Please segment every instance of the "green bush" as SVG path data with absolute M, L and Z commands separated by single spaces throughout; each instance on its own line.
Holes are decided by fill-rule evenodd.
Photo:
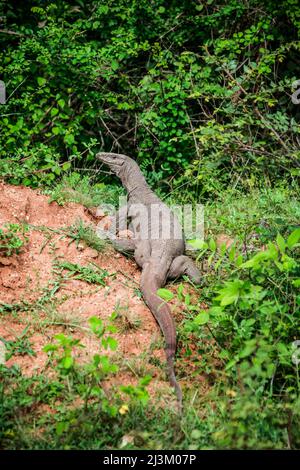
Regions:
M 217 346 L 216 357 L 226 376 L 225 387 L 230 387 L 229 396 L 224 402 L 227 424 L 223 423 L 222 429 L 215 437 L 217 445 L 238 448 L 265 448 L 271 446 L 270 441 L 272 434 L 281 435 L 281 446 L 285 447 L 283 429 L 288 432 L 289 446 L 299 448 L 299 403 L 300 383 L 298 354 L 295 341 L 299 340 L 300 310 L 300 288 L 299 251 L 300 229 L 296 229 L 285 239 L 278 233 L 275 243 L 269 242 L 265 249 L 254 254 L 246 262 L 233 246 L 227 254 L 225 249 L 220 252 L 214 243 L 209 243 L 211 268 L 216 274 L 221 270 L 227 270 L 227 280 L 223 280 L 219 287 L 216 279 L 214 288 L 206 287 L 205 291 L 211 305 L 208 310 L 202 310 L 192 319 L 186 321 L 185 328 L 187 332 L 193 332 L 199 343 L 200 352 L 212 355 L 212 347 L 210 342 L 207 351 L 203 346 L 209 337 L 215 341 Z M 204 362 L 200 367 L 211 374 L 212 370 L 209 359 L 208 364 Z M 196 307 L 188 305 L 187 308 L 194 311 Z M 220 384 L 224 379 L 219 372 Z
M 70 2 L 61 0 L 46 5 L 40 0 L 19 3 L 0 0 L 0 15 L 3 23 L 0 35 L 0 77 L 6 82 L 8 100 L 1 117 L 0 150 L 0 174 L 5 175 L 11 182 L 29 185 L 50 185 L 72 168 L 95 169 L 94 152 L 100 149 L 120 151 L 136 157 L 154 186 L 190 184 L 196 192 L 206 195 L 219 190 L 233 180 L 237 186 L 252 187 L 268 181 L 275 182 L 283 176 L 292 180 L 298 173 L 299 152 L 297 142 L 299 109 L 291 102 L 292 84 L 298 78 L 296 71 L 299 43 L 300 10 L 296 0 L 285 0 L 281 2 L 254 0 L 244 3 L 237 0 L 200 2 L 184 0 L 167 2 L 163 0 L 128 2 L 124 0 L 99 2 L 95 0 Z

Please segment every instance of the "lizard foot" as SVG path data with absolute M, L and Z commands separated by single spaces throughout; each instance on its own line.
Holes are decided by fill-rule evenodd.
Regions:
M 193 261 L 187 256 L 182 255 L 175 258 L 172 263 L 169 270 L 168 275 L 168 279 L 175 279 L 180 276 L 185 275 L 189 277 L 192 282 L 196 284 L 200 284 L 202 278 L 200 272 Z

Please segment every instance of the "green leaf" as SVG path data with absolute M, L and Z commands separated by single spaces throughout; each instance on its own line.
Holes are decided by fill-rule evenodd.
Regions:
M 209 247 L 211 251 L 215 251 L 217 246 L 215 241 L 214 239 L 210 239 L 209 243 Z
M 118 345 L 118 343 L 116 339 L 111 337 L 108 337 L 107 340 L 108 347 L 113 351 L 115 351 L 117 349 Z
M 68 338 L 62 333 L 59 333 L 55 335 L 54 338 L 56 339 L 63 344 L 67 342 Z
M 67 429 L 68 431 L 69 426 L 69 422 L 61 421 L 56 424 L 56 432 L 57 436 L 61 436 Z
M 256 347 L 256 340 L 249 340 L 251 341 L 247 341 L 245 346 L 241 352 L 240 351 L 239 357 L 242 358 L 248 357 L 250 355 L 255 351 Z
M 290 234 L 287 241 L 287 245 L 289 249 L 291 249 L 297 244 L 300 239 L 300 228 L 297 228 Z
M 52 132 L 54 135 L 58 135 L 60 132 L 60 128 L 56 126 L 52 128 Z
M 92 331 L 98 336 L 99 336 L 103 335 L 104 331 L 104 328 L 102 320 L 95 316 L 91 317 L 88 319 Z
M 65 100 L 61 99 L 60 98 L 57 102 L 60 107 L 63 108 L 65 107 Z
M 66 369 L 70 369 L 72 367 L 73 363 L 73 358 L 70 356 L 68 356 L 64 358 L 62 362 L 62 366 Z
M 38 77 L 37 80 L 39 86 L 43 86 L 45 85 L 47 81 L 46 79 L 42 77 Z
M 45 345 L 43 348 L 43 351 L 47 353 L 47 352 L 51 352 L 57 350 L 58 348 L 58 346 L 53 344 L 47 344 L 49 345 Z
M 56 108 L 52 108 L 50 114 L 51 114 L 51 118 L 52 117 L 56 116 L 59 112 L 60 111 Z
M 157 295 L 161 298 L 166 301 L 169 301 L 173 299 L 174 298 L 174 294 L 169 290 L 165 288 L 161 288 L 157 290 Z
M 200 239 L 192 239 L 187 241 L 187 245 L 191 245 L 191 247 L 197 250 L 206 249 L 207 249 L 208 246 L 207 243 Z
M 197 325 L 202 325 L 206 324 L 209 320 L 209 313 L 207 311 L 203 310 L 194 318 L 194 323 Z
M 228 362 L 225 368 L 226 371 L 231 369 L 232 368 L 236 365 L 237 361 L 236 359 L 232 359 L 232 360 Z
M 242 267 L 243 261 L 243 257 L 242 255 L 238 255 L 238 257 L 236 259 L 235 264 L 238 268 L 241 267 Z
M 66 136 L 65 134 L 64 141 L 65 143 L 69 145 L 72 145 L 74 143 L 75 139 L 74 135 L 72 134 L 67 134 Z
M 244 285 L 243 281 L 237 279 L 237 280 L 227 282 L 224 288 L 220 289 L 219 294 L 215 299 L 220 301 L 221 306 L 226 306 L 237 302 L 238 298 L 239 299 L 242 288 Z
M 118 69 L 119 65 L 118 61 L 114 60 L 112 60 L 111 65 L 112 70 L 115 71 Z
M 281 234 L 279 233 L 278 232 L 276 239 L 277 244 L 281 252 L 284 253 L 285 251 L 286 246 L 285 241 Z
M 293 280 L 292 283 L 295 287 L 300 287 L 300 277 L 299 279 Z
M 62 170 L 65 171 L 69 170 L 71 167 L 71 163 L 69 162 L 65 162 L 62 166 Z
M 139 380 L 139 384 L 142 386 L 146 386 L 151 382 L 152 378 L 152 376 L 151 375 L 147 375 L 145 376 Z
M 201 431 L 200 431 L 197 429 L 193 429 L 190 436 L 192 438 L 190 439 L 196 440 L 200 439 L 201 435 L 202 435 Z
M 177 289 L 177 292 L 179 300 L 182 300 L 183 298 L 183 292 L 184 288 L 183 284 L 180 284 Z

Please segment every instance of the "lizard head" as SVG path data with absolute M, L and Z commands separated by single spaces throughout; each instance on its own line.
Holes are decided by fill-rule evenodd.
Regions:
M 139 187 L 147 185 L 144 177 L 137 163 L 131 158 L 121 154 L 117 153 L 109 153 L 101 152 L 96 154 L 96 158 L 109 167 L 112 172 L 119 177 L 123 185 L 127 191 L 131 191 Z
M 138 186 L 146 185 L 144 177 L 141 172 L 138 165 L 134 160 L 127 156 L 122 154 L 109 153 L 100 152 L 95 157 L 108 166 L 111 171 L 120 178 L 123 185 L 128 191 L 130 191 Z
M 121 177 L 125 170 L 127 160 L 130 158 L 122 154 L 108 153 L 101 152 L 96 155 L 97 160 L 98 159 L 109 167 L 111 171 L 119 177 Z

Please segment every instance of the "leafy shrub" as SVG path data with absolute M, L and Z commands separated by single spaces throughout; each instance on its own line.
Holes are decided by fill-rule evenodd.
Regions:
M 235 448 L 265 448 L 272 447 L 272 439 L 276 440 L 278 446 L 286 448 L 286 433 L 288 433 L 288 448 L 299 448 L 299 395 L 300 391 L 299 370 L 299 349 L 295 349 L 299 343 L 300 320 L 299 313 L 300 298 L 299 294 L 300 280 L 299 262 L 300 232 L 299 228 L 289 234 L 286 239 L 278 233 L 275 242 L 269 242 L 263 250 L 251 255 L 247 261 L 233 246 L 227 250 L 224 244 L 219 249 L 213 239 L 208 243 L 202 243 L 202 251 L 199 251 L 199 258 L 206 257 L 206 268 L 211 272 L 204 282 L 201 298 L 210 304 L 209 309 L 202 309 L 188 297 L 182 295 L 182 286 L 178 288 L 178 297 L 185 302 L 188 317 L 184 325 L 184 331 L 188 334 L 192 334 L 197 346 L 197 354 L 203 359 L 196 361 L 200 373 L 205 373 L 218 380 L 220 392 L 217 403 L 221 410 L 220 430 L 212 435 L 216 447 Z M 163 299 L 170 300 L 174 295 L 166 289 L 160 289 L 159 293 Z M 221 271 L 222 275 L 221 283 L 218 276 Z
M 215 194 L 233 180 L 235 185 L 247 188 L 260 185 L 262 175 L 265 182 L 275 182 L 284 176 L 292 181 L 298 173 L 299 152 L 297 143 L 299 110 L 291 101 L 292 85 L 297 78 L 296 69 L 299 46 L 299 8 L 295 0 L 285 0 L 279 4 L 273 1 L 252 0 L 246 3 L 231 0 L 227 2 L 213 1 L 202 4 L 195 0 L 188 1 L 143 0 L 129 3 L 124 0 L 99 2 L 92 0 L 74 5 L 61 1 L 47 5 L 41 0 L 29 2 L 8 2 L 1 0 L 0 15 L 3 23 L 1 35 L 0 74 L 7 86 L 7 101 L 1 123 L 0 173 L 14 183 L 49 186 L 71 169 L 95 169 L 94 152 L 99 149 L 121 151 L 136 157 L 153 185 L 160 186 L 189 184 L 197 194 Z

